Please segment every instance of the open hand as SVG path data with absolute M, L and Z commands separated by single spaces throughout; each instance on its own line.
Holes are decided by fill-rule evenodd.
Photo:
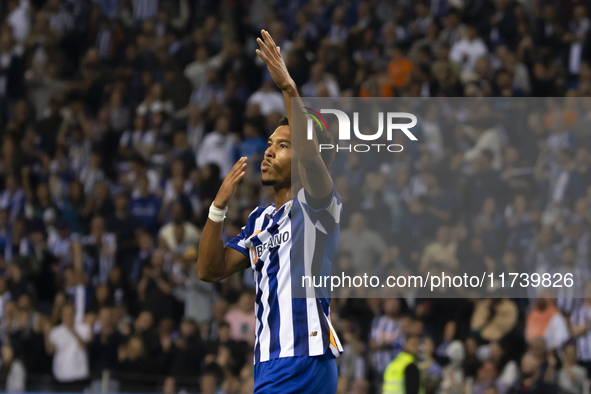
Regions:
M 288 71 L 284 61 L 280 53 L 280 49 L 266 30 L 261 30 L 262 39 L 257 37 L 257 42 L 261 48 L 256 50 L 257 55 L 263 60 L 266 65 L 273 80 L 281 90 L 285 90 L 294 86 L 294 83 Z
M 213 203 L 215 207 L 221 209 L 225 209 L 228 205 L 231 198 L 234 194 L 236 190 L 237 186 L 239 182 L 244 176 L 248 158 L 243 156 L 233 167 L 229 173 L 224 180 L 219 190 Z

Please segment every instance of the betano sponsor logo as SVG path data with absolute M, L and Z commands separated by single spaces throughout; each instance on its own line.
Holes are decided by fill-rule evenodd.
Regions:
M 263 253 L 267 250 L 281 245 L 289 241 L 290 237 L 290 231 L 285 231 L 274 235 L 270 237 L 268 241 L 255 246 L 254 247 L 255 252 L 257 257 L 257 259 L 262 257 Z
M 356 138 L 363 141 L 375 141 L 381 138 L 385 128 L 387 141 L 393 141 L 393 134 L 395 130 L 400 130 L 412 141 L 417 141 L 416 136 L 409 130 L 417 124 L 417 120 L 416 116 L 410 113 L 402 112 L 378 112 L 378 130 L 373 134 L 364 134 L 359 131 L 359 112 L 353 112 L 353 127 L 351 127 L 351 121 L 348 115 L 343 111 L 336 109 L 321 109 L 320 112 L 308 107 L 304 107 L 304 114 L 311 116 L 307 120 L 307 136 L 308 140 L 313 140 L 313 134 L 314 122 L 322 129 L 328 130 L 327 123 L 322 114 L 331 114 L 337 116 L 338 126 L 338 137 L 339 141 L 351 141 L 351 129 Z M 319 144 L 319 151 L 335 149 L 337 152 L 342 151 L 363 153 L 364 152 L 374 151 L 379 152 L 383 149 L 393 153 L 403 151 L 403 146 L 399 144 L 391 144 L 375 143 L 373 144 L 351 144 L 347 145 L 333 144 Z M 394 123 L 401 119 L 407 119 L 411 122 L 401 123 Z

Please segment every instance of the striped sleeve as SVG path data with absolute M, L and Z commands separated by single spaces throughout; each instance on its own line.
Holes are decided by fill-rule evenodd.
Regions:
M 253 235 L 256 220 L 264 210 L 264 208 L 259 207 L 255 208 L 250 214 L 246 226 L 242 227 L 240 234 L 233 238 L 228 241 L 225 246 L 236 250 L 244 255 L 248 258 L 249 254 L 248 250 L 246 246 L 246 241 L 249 237 Z
M 342 204 L 340 196 L 336 190 L 334 183 L 331 196 L 323 207 L 319 208 L 313 208 L 308 200 L 308 196 L 304 189 L 301 189 L 298 197 L 303 203 L 306 215 L 312 222 L 319 231 L 325 234 L 331 234 L 339 229 L 340 218 L 342 210 Z

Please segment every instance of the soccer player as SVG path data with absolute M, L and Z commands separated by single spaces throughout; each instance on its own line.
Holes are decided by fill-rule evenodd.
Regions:
M 304 273 L 331 271 L 339 239 L 339 226 L 342 204 L 327 169 L 335 155 L 319 154 L 319 143 L 333 142 L 327 130 L 317 130 L 309 141 L 305 130 L 291 130 L 290 125 L 298 117 L 296 124 L 307 125 L 303 110 L 292 111 L 292 101 L 303 107 L 296 87 L 288 72 L 280 51 L 267 31 L 262 29 L 256 53 L 265 63 L 274 81 L 282 91 L 287 115 L 270 137 L 261 167 L 262 184 L 273 188 L 275 203 L 267 207 L 259 207 L 252 211 L 245 226 L 239 235 L 224 245 L 222 239 L 222 225 L 228 205 L 240 180 L 244 177 L 247 160 L 244 156 L 234 166 L 223 182 L 209 212 L 209 216 L 201 237 L 198 262 L 198 276 L 204 281 L 218 281 L 249 267 L 253 269 L 256 285 L 255 313 L 256 317 L 256 333 L 254 355 L 254 393 L 305 393 L 335 394 L 337 385 L 337 371 L 335 359 L 343 349 L 329 320 L 329 295 L 299 298 L 292 293 L 292 279 L 296 285 Z

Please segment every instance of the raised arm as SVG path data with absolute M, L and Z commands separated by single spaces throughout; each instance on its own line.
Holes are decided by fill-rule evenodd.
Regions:
M 313 133 L 314 139 L 307 140 L 306 126 L 308 117 L 304 113 L 304 106 L 294 82 L 290 75 L 280 52 L 280 48 L 275 43 L 270 35 L 266 30 L 261 30 L 262 39 L 257 39 L 260 49 L 256 50 L 257 55 L 264 61 L 276 85 L 281 89 L 291 132 L 292 155 L 297 159 L 300 178 L 306 191 L 313 198 L 320 199 L 328 196 L 332 192 L 333 184 L 327 168 L 320 154 L 317 135 Z M 295 103 L 298 110 L 292 112 L 292 103 Z M 298 129 L 293 128 L 296 124 Z
M 208 218 L 201 236 L 199 250 L 197 266 L 198 277 L 203 281 L 212 282 L 221 280 L 231 275 L 236 272 L 243 270 L 249 267 L 250 263 L 247 257 L 241 253 L 231 248 L 224 246 L 222 236 L 223 222 L 217 222 Z M 247 158 L 243 156 L 234 166 L 223 182 L 213 203 L 214 207 L 222 210 L 226 209 L 231 198 L 235 192 L 239 182 L 244 176 L 247 162 Z

